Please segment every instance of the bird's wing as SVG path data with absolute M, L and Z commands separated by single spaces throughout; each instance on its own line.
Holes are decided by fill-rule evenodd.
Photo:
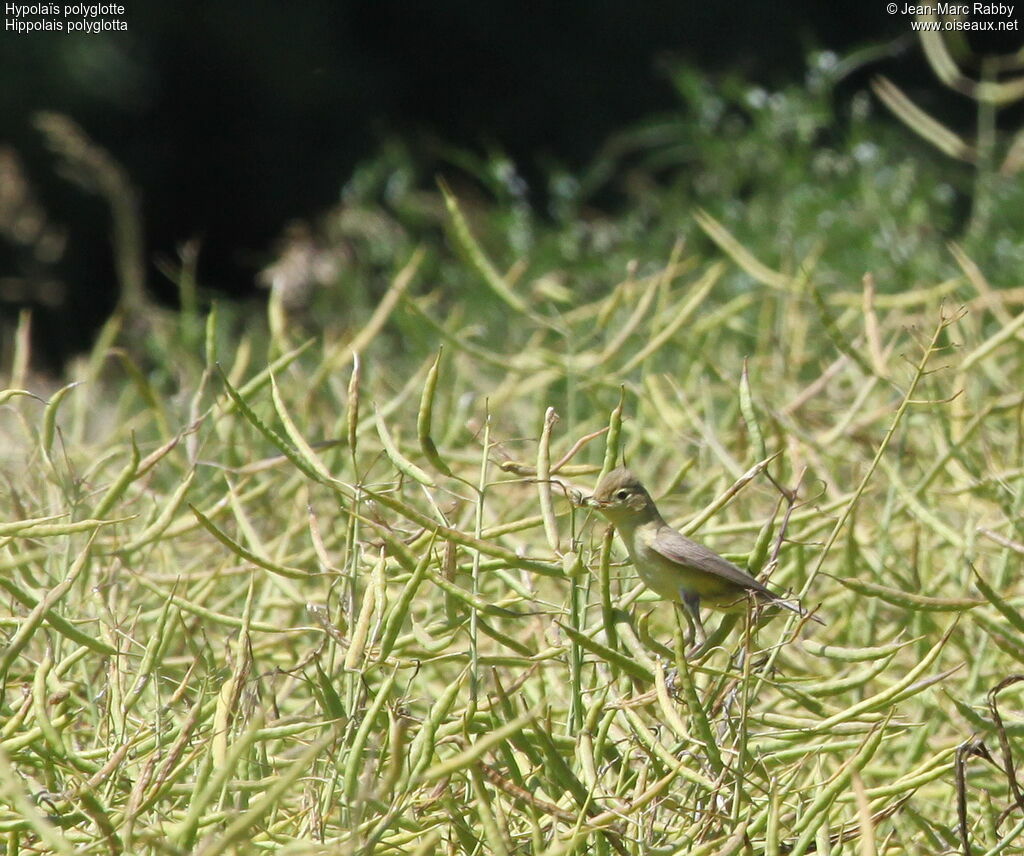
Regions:
M 708 548 L 684 536 L 664 523 L 658 529 L 651 548 L 665 559 L 690 569 L 716 576 L 744 589 L 752 591 L 765 600 L 778 606 L 783 607 L 799 615 L 808 615 L 807 611 L 796 601 L 786 600 L 775 593 L 744 571 Z M 811 618 L 819 624 L 826 624 L 823 620 L 812 614 Z
M 667 525 L 663 525 L 658 529 L 651 548 L 660 555 L 668 560 L 686 567 L 721 578 L 741 588 L 751 590 L 771 600 L 779 600 L 780 598 L 746 572 L 706 547 L 684 536 Z

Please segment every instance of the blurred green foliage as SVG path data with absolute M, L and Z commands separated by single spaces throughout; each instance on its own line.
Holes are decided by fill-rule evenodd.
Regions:
M 422 158 L 396 142 L 359 167 L 343 189 L 340 206 L 325 219 L 328 240 L 345 242 L 351 253 L 339 299 L 372 301 L 372 297 L 351 294 L 422 243 L 433 248 L 425 269 L 446 300 L 468 298 L 475 312 L 487 313 L 486 303 L 472 303 L 480 285 L 474 274 L 436 240 L 444 226 L 444 208 L 434 183 L 439 172 L 451 178 L 476 235 L 499 269 L 549 294 L 553 316 L 569 303 L 598 296 L 630 270 L 642 276 L 657 268 L 680 238 L 699 253 L 713 246 L 692 219 L 697 209 L 707 210 L 764 264 L 783 273 L 812 272 L 820 288 L 854 287 L 870 272 L 880 293 L 900 292 L 924 281 L 939 281 L 960 273 L 946 242 L 963 240 L 966 253 L 1000 285 L 1016 284 L 1009 272 L 1024 262 L 1022 183 L 1008 179 L 995 185 L 991 226 L 982 236 L 964 234 L 974 179 L 970 166 L 949 161 L 896 122 L 867 91 L 840 102 L 835 95 L 836 56 L 824 52 L 813 57 L 806 81 L 773 92 L 736 77 L 712 78 L 691 68 L 679 67 L 671 75 L 681 101 L 678 111 L 648 120 L 609 139 L 587 168 L 578 174 L 552 162 L 533 186 L 500 150 L 484 154 L 439 149 L 433 158 Z M 747 274 L 735 270 L 726 277 L 726 289 L 737 294 L 752 285 Z

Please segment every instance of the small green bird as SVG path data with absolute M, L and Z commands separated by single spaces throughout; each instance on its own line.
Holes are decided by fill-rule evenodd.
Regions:
M 606 474 L 586 504 L 595 508 L 612 523 L 625 545 L 630 559 L 645 585 L 664 598 L 682 605 L 697 649 L 703 647 L 707 638 L 700 617 L 700 603 L 724 611 L 739 611 L 746 605 L 750 594 L 764 602 L 785 608 L 800 615 L 809 614 L 801 606 L 778 596 L 743 570 L 706 547 L 681 534 L 666 523 L 647 490 L 628 469 L 620 467 Z M 811 615 L 819 623 L 825 623 Z

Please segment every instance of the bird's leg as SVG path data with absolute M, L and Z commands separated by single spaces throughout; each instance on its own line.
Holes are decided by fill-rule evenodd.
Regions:
M 692 646 L 687 652 L 687 657 L 692 659 L 701 653 L 707 644 L 707 636 L 701 620 L 699 596 L 693 593 L 683 592 L 682 597 L 683 612 L 689 626 Z

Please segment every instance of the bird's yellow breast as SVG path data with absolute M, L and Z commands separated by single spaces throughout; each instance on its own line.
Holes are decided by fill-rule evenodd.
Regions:
M 741 609 L 747 600 L 745 590 L 734 583 L 715 574 L 668 559 L 652 548 L 657 531 L 657 524 L 641 525 L 623 539 L 631 559 L 642 582 L 662 597 L 672 601 L 681 602 L 685 594 L 697 595 L 704 606 L 725 610 Z

